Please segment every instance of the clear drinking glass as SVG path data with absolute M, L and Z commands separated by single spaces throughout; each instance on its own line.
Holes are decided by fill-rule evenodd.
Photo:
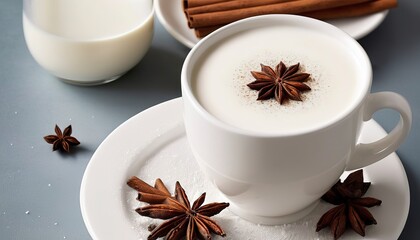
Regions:
M 153 34 L 153 0 L 24 0 L 23 15 L 23 26 L 26 43 L 32 55 L 41 66 L 54 75 L 69 83 L 84 85 L 95 85 L 109 82 L 118 78 L 137 64 L 142 58 L 150 46 Z

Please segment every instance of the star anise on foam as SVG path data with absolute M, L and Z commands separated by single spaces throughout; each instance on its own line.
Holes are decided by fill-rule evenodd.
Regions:
M 149 185 L 140 179 L 134 176 L 126 183 L 139 192 L 137 200 L 151 204 L 144 207 L 137 208 L 136 212 L 143 216 L 153 218 L 164 219 L 165 221 L 153 229 L 147 240 L 154 240 L 163 236 L 167 240 L 175 240 L 182 239 L 185 235 L 187 240 L 200 239 L 211 239 L 211 232 L 224 237 L 226 234 L 218 224 L 209 217 L 216 215 L 229 206 L 229 203 L 212 203 L 203 205 L 206 195 L 204 192 L 191 206 L 185 191 L 182 187 L 179 182 L 176 182 L 175 191 L 175 197 L 171 195 L 161 180 L 157 179 L 155 183 L 155 188 Z
M 327 193 L 322 196 L 322 199 L 330 203 L 338 206 L 331 209 L 324 214 L 318 221 L 316 230 L 317 232 L 326 227 L 330 226 L 333 235 L 336 240 L 345 232 L 345 230 L 349 227 L 362 236 L 365 236 L 365 226 L 374 224 L 378 224 L 372 214 L 366 209 L 375 206 L 379 206 L 382 202 L 381 200 L 370 197 L 363 197 L 370 186 L 371 182 L 363 182 L 363 169 L 351 173 L 343 182 L 339 180 Z
M 252 75 L 256 80 L 248 84 L 247 86 L 254 90 L 259 91 L 257 100 L 267 100 L 271 98 L 275 98 L 281 105 L 285 99 L 289 99 L 298 101 L 302 101 L 301 92 L 304 91 L 311 90 L 311 88 L 303 82 L 307 81 L 310 75 L 311 74 L 298 72 L 300 64 L 298 63 L 289 67 L 287 67 L 282 61 L 276 66 L 275 70 L 268 66 L 261 64 L 261 72 L 255 71 L 251 71 Z
M 58 149 L 63 150 L 67 152 L 70 152 L 70 147 L 73 146 L 79 145 L 80 143 L 76 138 L 71 136 L 72 132 L 72 128 L 70 124 L 67 128 L 66 127 L 62 133 L 61 129 L 56 125 L 55 126 L 55 131 L 56 135 L 48 135 L 44 137 L 44 139 L 47 143 L 52 144 L 53 144 L 53 151 L 60 150 Z

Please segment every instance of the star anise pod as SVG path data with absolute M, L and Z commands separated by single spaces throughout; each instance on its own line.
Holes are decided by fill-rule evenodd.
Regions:
M 338 206 L 331 209 L 324 214 L 318 221 L 316 230 L 317 232 L 326 227 L 330 226 L 333 235 L 336 240 L 345 232 L 345 230 L 349 227 L 362 236 L 365 236 L 365 226 L 375 224 L 377 224 L 375 217 L 366 209 L 375 206 L 379 206 L 382 202 L 381 200 L 370 197 L 363 197 L 370 186 L 370 182 L 363 182 L 363 170 L 359 170 L 352 173 L 342 182 L 339 180 L 327 193 L 322 196 L 322 199 L 330 203 Z
M 138 199 L 140 201 L 150 203 L 150 205 L 136 209 L 136 212 L 143 216 L 165 220 L 162 224 L 155 228 L 148 237 L 148 240 L 154 240 L 158 238 L 163 237 L 168 240 L 175 240 L 182 239 L 185 235 L 187 240 L 200 239 L 211 239 L 211 232 L 224 237 L 226 234 L 218 224 L 209 217 L 216 215 L 229 206 L 229 203 L 212 203 L 203 205 L 206 194 L 204 193 L 191 205 L 185 191 L 182 187 L 179 182 L 176 182 L 175 192 L 175 196 L 171 196 L 169 192 L 160 179 L 156 179 L 155 188 L 149 185 L 136 177 L 132 177 L 126 184 L 135 189 L 139 192 Z
M 55 151 L 59 149 L 68 152 L 70 151 L 70 147 L 73 146 L 79 145 L 80 143 L 76 138 L 71 136 L 72 132 L 72 128 L 70 124 L 67 128 L 66 127 L 62 133 L 61 129 L 56 125 L 55 126 L 55 131 L 56 135 L 48 135 L 44 137 L 44 139 L 47 143 L 52 144 L 53 144 L 53 151 Z
M 301 95 L 301 91 L 311 90 L 311 88 L 303 82 L 308 80 L 310 74 L 306 73 L 298 73 L 300 64 L 298 63 L 289 67 L 287 67 L 282 61 L 276 66 L 275 70 L 268 66 L 261 64 L 261 72 L 255 71 L 251 71 L 252 76 L 257 80 L 248 84 L 247 86 L 254 90 L 260 91 L 259 92 L 257 100 L 266 100 L 271 98 L 275 98 L 281 105 L 285 99 L 289 99 L 298 101 L 302 101 Z

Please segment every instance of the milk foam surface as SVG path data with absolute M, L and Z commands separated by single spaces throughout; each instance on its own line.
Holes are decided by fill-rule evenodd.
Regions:
M 262 28 L 247 30 L 233 35 L 209 49 L 196 65 L 191 80 L 192 89 L 199 102 L 207 111 L 220 120 L 230 125 L 253 132 L 268 133 L 289 133 L 306 129 L 311 129 L 324 124 L 345 111 L 354 101 L 361 78 L 358 72 L 358 63 L 353 54 L 346 49 L 345 45 L 332 38 L 308 29 L 300 29 L 290 26 L 268 26 Z M 303 101 L 290 101 L 281 105 L 273 99 L 265 101 L 257 101 L 258 91 L 252 90 L 245 85 L 255 80 L 249 71 L 260 71 L 260 63 L 274 67 L 282 60 L 287 66 L 300 62 L 301 70 L 311 74 L 311 79 L 306 83 L 313 89 L 302 94 Z

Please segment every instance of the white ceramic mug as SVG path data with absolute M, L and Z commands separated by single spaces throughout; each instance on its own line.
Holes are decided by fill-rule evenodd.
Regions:
M 193 153 L 200 166 L 212 181 L 231 203 L 230 209 L 239 216 L 256 223 L 269 224 L 278 224 L 295 221 L 309 213 L 317 204 L 319 199 L 338 179 L 344 171 L 363 167 L 376 162 L 395 151 L 409 133 L 412 119 L 409 105 L 403 97 L 393 92 L 370 93 L 372 77 L 371 63 L 365 51 L 355 40 L 337 28 L 324 22 L 304 17 L 288 15 L 269 15 L 251 18 L 236 22 L 220 29 L 199 42 L 191 51 L 184 62 L 181 78 L 186 133 Z M 196 67 L 207 51 L 240 31 L 272 25 L 286 26 L 290 24 L 302 28 L 315 29 L 319 32 L 343 42 L 359 63 L 360 83 L 354 98 L 347 110 L 314 129 L 303 131 L 270 134 L 247 131 L 227 124 L 211 114 L 203 107 L 197 99 L 191 85 L 194 80 L 192 76 Z M 367 144 L 357 143 L 363 121 L 371 119 L 373 113 L 384 108 L 395 109 L 401 116 L 399 123 L 387 136 L 375 142 Z

